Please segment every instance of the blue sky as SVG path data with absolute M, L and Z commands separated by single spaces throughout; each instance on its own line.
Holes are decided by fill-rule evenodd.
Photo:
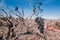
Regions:
M 40 15 L 44 15 L 42 17 L 49 19 L 58 19 L 59 18 L 60 20 L 60 0 L 41 0 L 42 3 L 43 1 L 43 5 L 40 7 L 44 10 L 43 11 Z M 21 9 L 23 5 L 24 9 L 25 16 L 30 16 L 32 13 L 32 7 L 34 3 L 35 0 L 0 0 L 0 7 L 4 5 L 5 6 L 7 6 L 11 8 L 14 8 L 16 5 L 20 7 L 18 8 Z M 29 4 L 30 1 L 32 4 Z

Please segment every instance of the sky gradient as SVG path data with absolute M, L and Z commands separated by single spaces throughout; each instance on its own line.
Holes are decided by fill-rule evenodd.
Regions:
M 50 19 L 60 19 L 60 0 L 41 0 L 42 3 L 43 1 L 43 5 L 40 7 L 44 10 L 43 11 L 40 15 L 42 15 L 43 18 Z M 30 16 L 32 12 L 32 7 L 34 3 L 35 0 L 0 0 L 0 7 L 4 5 L 5 6 L 9 6 L 7 7 L 14 8 L 15 6 L 19 6 L 19 9 L 21 9 L 23 5 L 24 9 L 25 16 Z M 29 4 L 30 1 L 32 4 Z

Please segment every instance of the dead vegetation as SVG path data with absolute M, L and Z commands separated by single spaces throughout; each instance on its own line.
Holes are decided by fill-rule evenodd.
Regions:
M 37 17 L 36 19 L 31 19 L 31 18 L 28 18 L 28 19 L 23 19 L 24 21 L 21 20 L 21 18 L 16 18 L 16 19 L 12 17 L 11 18 L 8 17 L 9 18 L 3 19 L 4 17 L 0 19 L 1 22 L 0 24 L 1 26 L 0 26 L 0 38 L 1 40 L 56 40 L 57 39 L 57 40 L 60 40 L 59 36 L 60 34 L 59 34 L 60 32 L 58 32 L 54 30 L 55 27 L 53 27 L 54 25 L 48 25 L 48 27 L 53 27 L 53 30 L 50 30 L 48 28 L 44 28 L 44 22 L 45 20 L 40 17 Z M 58 22 L 54 23 L 55 25 L 57 25 L 58 27 L 59 23 Z M 51 23 L 48 23 L 51 24 Z M 46 22 L 47 23 L 47 22 Z M 53 22 L 52 22 L 53 23 Z M 57 24 L 58 24 L 58 25 Z M 58 35 L 57 34 L 58 34 Z M 58 38 L 58 39 L 57 38 Z
M 13 21 L 11 21 L 12 19 L 3 20 L 2 18 L 1 21 L 4 21 L 2 23 L 6 25 L 2 25 L 3 26 L 3 28 L 1 28 L 1 26 L 0 26 L 1 29 L 3 29 L 1 30 L 3 33 L 1 35 L 3 35 L 3 37 L 4 37 L 4 35 L 6 35 L 6 37 L 5 38 L 3 38 L 4 40 L 10 40 L 11 39 L 11 40 L 15 40 L 15 39 L 23 40 L 24 37 L 24 35 L 26 38 L 25 39 L 28 40 L 27 36 L 30 36 L 31 37 L 31 36 L 34 36 L 32 39 L 35 38 L 35 35 L 38 36 L 38 39 L 35 39 L 36 40 L 40 39 L 41 36 L 42 38 L 45 39 L 43 38 L 44 37 L 43 34 L 41 35 L 41 33 L 39 31 L 37 27 L 38 27 L 36 23 L 34 20 L 32 20 L 31 18 L 30 20 L 28 20 L 27 21 L 24 19 L 25 20 L 24 23 L 22 21 L 18 21 L 16 22 L 16 18 L 14 22 Z M 23 36 L 23 38 L 22 39 L 19 38 Z M 17 24 L 14 24 L 14 23 L 17 23 Z M 4 32 L 4 29 L 5 29 L 5 32 Z M 30 21 L 31 19 L 32 21 Z M 30 40 L 31 38 L 29 39 Z M 19 24 L 17 25 L 17 24 Z M 5 27 L 5 26 L 7 26 Z M 8 30 L 6 31 L 6 30 Z M 5 32 L 7 32 L 5 33 Z M 20 19 L 19 19 L 20 20 Z M 2 30 L 3 30 L 3 31 Z M 2 37 L 2 36 L 1 37 Z M 2 39 L 2 38 L 1 38 Z M 27 38 L 27 39 L 26 39 Z
M 56 28 L 60 30 L 60 22 L 56 22 L 55 24 Z
M 35 19 L 32 19 L 33 15 L 37 14 L 35 12 L 36 9 L 34 8 L 33 10 L 34 10 L 33 12 L 34 12 L 34 14 L 32 14 L 32 16 L 29 18 L 26 19 L 24 18 L 24 12 L 23 12 L 24 11 L 22 7 L 22 14 L 18 11 L 18 7 L 15 8 L 14 10 L 9 9 L 7 6 L 8 9 L 10 10 L 10 12 L 11 12 L 18 17 L 17 18 L 15 18 L 9 14 L 7 13 L 7 11 L 5 11 L 5 9 L 0 9 L 1 10 L 1 12 L 4 12 L 4 14 L 6 14 L 6 15 L 1 15 L 2 17 L 0 17 L 0 38 L 1 40 L 23 40 L 26 39 L 26 40 L 39 40 L 41 36 L 42 39 L 44 39 L 44 36 L 43 33 L 40 33 L 40 29 L 42 32 L 44 32 L 44 31 L 42 31 L 40 28 L 38 28 L 37 24 L 40 26 L 40 24 L 38 24 L 38 22 L 41 23 L 38 21 L 37 20 L 41 20 L 39 18 L 38 19 L 36 19 L 37 22 L 35 22 Z M 18 12 L 18 14 L 14 12 Z M 29 38 L 29 37 L 32 37 L 32 38 Z M 19 16 L 18 14 L 20 14 Z M 43 22 L 43 21 L 40 21 Z M 42 23 L 41 24 L 42 25 Z M 37 39 L 36 38 L 37 37 Z M 38 7 L 37 7 L 38 8 Z M 1 14 L 2 14 L 2 13 Z M 9 16 L 8 16 L 9 15 Z M 38 29 L 39 29 L 39 30 Z
M 25 18 L 24 15 L 24 10 L 22 6 L 21 10 L 22 8 L 22 14 L 19 10 L 19 8 L 17 5 L 14 9 L 10 9 L 9 7 L 6 8 L 10 11 L 6 11 L 5 8 L 1 8 L 0 11 L 0 40 L 60 40 L 59 36 L 60 38 L 60 33 L 59 35 L 60 32 L 56 32 L 59 30 L 55 30 L 57 29 L 55 28 L 60 29 L 60 23 L 59 22 L 53 23 L 53 21 L 47 22 L 49 21 L 44 21 L 46 20 L 41 17 L 36 17 L 35 19 L 31 18 L 35 15 L 37 15 L 43 11 L 41 8 L 40 8 L 43 3 L 38 1 L 39 0 L 36 0 L 33 6 L 33 12 L 31 16 L 29 18 Z M 16 15 L 14 16 L 18 16 L 16 18 L 10 14 Z M 46 23 L 46 27 L 45 29 L 45 25 Z M 55 25 L 50 25 L 53 24 Z M 4 14 L 5 14 L 5 15 L 4 16 Z M 58 34 L 58 35 L 57 36 L 57 34 Z

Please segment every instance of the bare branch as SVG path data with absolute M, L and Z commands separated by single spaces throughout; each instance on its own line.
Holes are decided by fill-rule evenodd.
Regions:
M 22 6 L 22 16 L 24 19 L 24 11 Z
M 20 12 L 19 11 L 18 6 L 16 6 L 14 10 L 16 12 L 18 12 L 20 16 L 22 16 Z
M 43 10 L 41 9 L 41 5 L 44 3 L 37 1 L 39 0 L 36 0 L 33 6 L 33 15 L 32 13 L 31 17 L 34 15 L 41 13 Z
M 8 13 L 3 9 L 0 9 L 1 10 L 6 14 L 6 17 L 8 17 Z
M 1 16 L 4 17 L 3 13 L 1 11 L 0 18 Z

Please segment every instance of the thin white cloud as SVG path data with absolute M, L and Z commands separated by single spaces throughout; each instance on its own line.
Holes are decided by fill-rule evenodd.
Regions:
M 43 0 L 44 4 L 52 3 L 53 2 L 57 0 L 44 0 L 44 2 Z
M 45 19 L 59 19 L 59 17 L 57 16 L 41 16 Z

